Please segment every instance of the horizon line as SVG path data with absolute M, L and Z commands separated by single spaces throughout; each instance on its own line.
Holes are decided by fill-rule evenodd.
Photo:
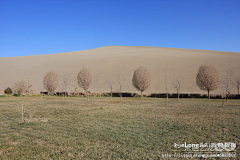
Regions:
M 225 51 L 213 50 L 208 50 L 194 49 L 178 48 L 161 47 L 151 46 L 125 46 L 115 45 L 111 45 L 109 46 L 104 46 L 90 49 L 86 49 L 74 51 L 63 52 L 57 53 L 42 54 L 30 55 L 17 56 L 3 57 L 0 56 L 0 58 L 7 58 L 22 57 L 37 56 L 52 55 L 61 54 L 75 52 L 85 51 L 97 49 L 109 47 L 140 47 L 153 48 L 157 48 L 172 49 L 188 50 L 204 51 L 217 52 L 237 53 L 240 53 L 240 52 Z

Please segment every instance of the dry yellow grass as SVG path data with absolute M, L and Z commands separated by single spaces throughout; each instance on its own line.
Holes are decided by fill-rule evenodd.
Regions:
M 139 98 L 123 98 L 123 104 L 120 103 L 120 98 L 93 97 L 88 101 L 82 97 L 67 97 L 63 101 L 61 97 L 45 97 L 41 101 L 41 97 L 36 96 L 32 97 L 0 97 L 0 159 L 163 159 L 162 153 L 180 153 L 175 151 L 173 143 L 182 143 L 187 142 L 188 144 L 206 142 L 210 143 L 227 142 L 233 142 L 238 145 L 234 152 L 239 151 L 240 115 L 240 105 L 239 100 L 231 100 L 223 107 L 221 107 L 222 100 L 196 99 L 170 99 L 168 107 L 165 99 L 160 99 L 144 98 L 141 103 Z M 31 121 L 25 124 L 21 122 L 21 112 L 17 109 L 22 101 L 27 105 L 27 109 L 36 109 L 36 113 Z M 27 112 L 23 116 L 28 117 Z

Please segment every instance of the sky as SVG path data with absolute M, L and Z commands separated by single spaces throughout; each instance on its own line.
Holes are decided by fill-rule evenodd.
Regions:
M 48 54 L 94 49 L 105 46 L 146 46 L 176 48 L 240 52 L 240 0 L 0 0 L 0 57 L 9 57 Z

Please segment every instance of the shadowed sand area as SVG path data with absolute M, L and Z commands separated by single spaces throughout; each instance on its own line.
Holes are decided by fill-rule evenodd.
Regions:
M 196 74 L 200 65 L 211 65 L 217 68 L 222 76 L 227 69 L 233 68 L 234 76 L 240 76 L 240 52 L 234 52 L 208 51 L 203 50 L 181 49 L 154 47 L 145 47 L 109 46 L 95 49 L 46 55 L 31 56 L 0 58 L 0 72 L 1 76 L 0 81 L 0 90 L 2 91 L 8 87 L 12 87 L 14 83 L 20 80 L 28 78 L 33 84 L 34 93 L 39 93 L 43 86 L 42 84 L 43 78 L 47 72 L 53 70 L 59 75 L 60 83 L 66 76 L 69 83 L 77 85 L 77 75 L 83 66 L 89 68 L 93 75 L 93 82 L 89 89 L 92 92 L 109 92 L 109 88 L 106 82 L 107 77 L 112 74 L 116 76 L 118 72 L 125 78 L 123 85 L 123 92 L 137 92 L 133 86 L 131 81 L 134 70 L 140 66 L 144 66 L 148 68 L 152 75 L 152 82 L 150 88 L 144 93 L 150 93 L 165 92 L 163 77 L 166 73 L 170 80 L 178 73 L 180 74 L 182 83 L 181 90 L 182 93 L 206 93 L 198 88 L 195 81 Z M 221 88 L 211 93 L 221 93 Z M 115 83 L 114 90 L 118 91 L 117 83 Z M 170 92 L 176 92 L 174 88 L 170 88 Z M 233 88 L 233 93 L 237 93 L 237 89 Z M 73 90 L 71 87 L 69 90 Z

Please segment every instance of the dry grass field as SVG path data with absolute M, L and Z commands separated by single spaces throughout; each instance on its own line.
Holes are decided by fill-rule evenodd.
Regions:
M 89 102 L 83 97 L 67 97 L 63 100 L 61 97 L 51 96 L 44 96 L 42 101 L 40 96 L 35 96 L 31 97 L 0 97 L 0 159 L 101 159 L 162 159 L 162 153 L 174 153 L 173 143 L 228 142 L 240 143 L 240 100 L 231 100 L 223 107 L 221 107 L 222 100 L 196 99 L 170 99 L 167 107 L 165 99 L 144 98 L 142 102 L 137 98 L 124 98 L 121 104 L 119 98 L 99 97 L 91 97 Z M 23 102 L 29 111 L 35 109 L 36 111 L 32 119 L 23 124 L 21 121 L 21 102 Z M 28 117 L 27 111 L 23 116 Z M 237 149 L 239 152 L 239 145 Z

